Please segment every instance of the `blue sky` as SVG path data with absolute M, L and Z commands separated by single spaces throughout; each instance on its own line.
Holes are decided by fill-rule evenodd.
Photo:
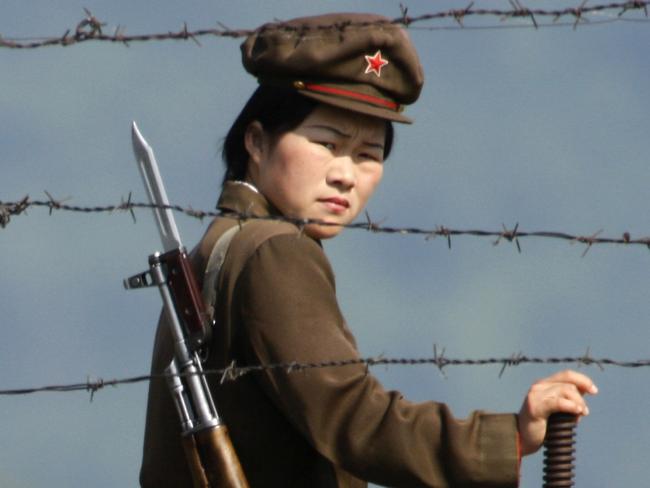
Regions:
M 501 229 L 502 224 L 525 231 L 551 230 L 618 237 L 627 230 L 635 238 L 650 235 L 647 206 L 649 101 L 648 23 L 622 22 L 591 26 L 486 30 L 426 30 L 425 26 L 455 26 L 446 22 L 413 25 L 411 32 L 427 77 L 421 100 L 407 111 L 417 123 L 397 128 L 396 146 L 385 170 L 385 180 L 367 209 L 373 219 L 394 226 Z M 640 247 L 594 246 L 583 259 L 581 245 L 551 240 L 521 240 L 522 254 L 506 242 L 494 247 L 491 239 L 455 238 L 449 251 L 445 240 L 350 231 L 324 245 L 336 272 L 339 300 L 364 356 L 411 357 L 432 356 L 434 343 L 450 357 L 502 357 L 520 352 L 532 356 L 580 356 L 589 348 L 593 356 L 629 360 L 649 357 L 648 250 Z M 155 149 L 171 202 L 199 209 L 213 209 L 223 171 L 218 155 L 221 139 L 256 83 L 240 66 L 238 39 L 202 38 L 202 48 L 191 42 L 152 42 L 125 46 L 93 43 L 28 51 L 0 50 L 0 201 L 45 198 L 44 191 L 78 205 L 114 205 L 131 192 L 134 200 L 146 200 L 130 147 L 130 123 L 134 119 Z M 0 346 L 0 389 L 80 382 L 88 377 L 117 378 L 148 373 L 154 325 L 161 304 L 155 290 L 125 292 L 121 279 L 147 267 L 147 255 L 161 247 L 150 212 L 138 211 L 135 225 L 129 214 L 72 214 L 35 208 L 0 229 L 0 304 L 2 327 Z M 136 486 L 144 422 L 146 383 L 99 390 L 90 403 L 88 393 L 52 393 L 0 398 L 0 485 L 15 487 L 62 486 Z M 81 21 L 84 6 L 105 23 L 109 34 L 120 24 L 127 34 L 178 31 L 186 21 L 190 29 L 209 28 L 220 22 L 232 28 L 252 28 L 264 22 L 338 10 L 370 11 L 394 17 L 400 13 L 398 1 L 219 1 L 61 2 L 4 0 L 0 9 L 0 33 L 5 37 L 58 36 Z M 602 390 L 590 403 L 592 415 L 579 425 L 577 484 L 590 487 L 641 486 L 648 477 L 646 454 L 650 446 L 650 429 L 642 412 L 650 399 L 646 370 L 585 368 Z M 397 389 L 415 401 L 431 399 L 447 402 L 459 417 L 476 408 L 516 412 L 530 383 L 557 368 L 523 365 L 499 375 L 499 367 L 449 367 L 444 378 L 432 367 L 373 368 L 388 388 Z M 199 239 L 207 223 L 177 215 L 182 237 L 189 247 Z M 523 488 L 541 484 L 540 453 L 523 461 Z M 411 16 L 467 5 L 465 1 L 408 4 Z M 497 18 L 465 19 L 466 26 L 501 24 Z M 510 8 L 508 1 L 475 1 L 475 7 Z M 550 8 L 570 2 L 530 2 L 526 5 Z

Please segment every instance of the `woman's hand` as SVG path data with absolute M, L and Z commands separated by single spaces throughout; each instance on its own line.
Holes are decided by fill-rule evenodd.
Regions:
M 538 381 L 532 385 L 524 401 L 518 416 L 518 426 L 520 437 L 522 455 L 527 455 L 536 452 L 542 445 L 546 431 L 548 417 L 553 413 L 562 412 L 583 416 L 588 415 L 589 411 L 583 396 L 585 393 L 596 394 L 598 390 L 590 378 L 583 374 L 570 370 L 566 370 L 555 374 L 547 378 Z

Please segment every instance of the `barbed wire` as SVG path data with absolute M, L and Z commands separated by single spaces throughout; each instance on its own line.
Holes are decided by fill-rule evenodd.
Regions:
M 530 357 L 519 353 L 506 357 L 480 358 L 466 358 L 462 359 L 446 357 L 444 349 L 440 350 L 434 344 L 434 353 L 433 357 L 415 358 L 387 358 L 382 356 L 376 357 L 301 363 L 294 361 L 245 366 L 237 366 L 234 360 L 228 367 L 206 370 L 199 374 L 209 377 L 214 376 L 218 377 L 221 384 L 235 381 L 249 374 L 270 371 L 283 371 L 289 375 L 314 369 L 336 368 L 361 365 L 366 367 L 366 371 L 375 366 L 435 366 L 446 379 L 445 368 L 451 366 L 500 366 L 498 377 L 501 378 L 507 368 L 527 364 L 542 365 L 549 364 L 553 365 L 564 364 L 580 366 L 596 366 L 603 371 L 606 365 L 625 368 L 650 367 L 650 359 L 627 361 L 608 358 L 593 358 L 588 348 L 584 355 L 571 357 Z M 169 374 L 151 374 L 108 380 L 90 377 L 84 382 L 26 388 L 0 389 L 0 396 L 13 396 L 49 392 L 58 392 L 63 393 L 83 391 L 90 392 L 91 400 L 97 391 L 109 387 L 146 382 L 157 379 L 166 379 Z M 186 372 L 175 376 L 188 376 Z
M 411 30 L 426 31 L 482 31 L 524 29 L 557 28 L 576 27 L 574 22 L 553 21 L 544 23 L 536 20 L 536 25 L 532 25 L 530 22 L 510 23 L 503 23 L 495 25 L 461 25 L 457 24 L 429 26 L 414 26 L 410 28 Z M 616 15 L 609 15 L 601 13 L 592 15 L 601 17 L 597 19 L 591 18 L 588 23 L 583 24 L 584 27 L 594 27 L 617 23 L 650 23 L 650 18 L 627 18 Z
M 197 210 L 191 207 L 186 208 L 178 205 L 159 205 L 131 201 L 130 192 L 126 199 L 122 198 L 120 204 L 99 206 L 82 206 L 66 204 L 64 200 L 57 200 L 46 190 L 47 200 L 33 200 L 26 196 L 18 201 L 4 202 L 0 200 L 0 228 L 4 228 L 10 223 L 11 217 L 24 214 L 32 207 L 43 207 L 48 209 L 51 216 L 54 211 L 64 211 L 80 213 L 112 213 L 117 211 L 128 212 L 136 223 L 135 209 L 152 209 L 171 210 L 187 216 L 201 220 L 208 217 L 225 217 L 240 221 L 253 220 L 275 220 L 293 223 L 301 229 L 308 225 L 313 224 L 368 231 L 379 234 L 420 235 L 429 240 L 438 237 L 445 238 L 450 250 L 452 236 L 494 237 L 493 245 L 497 245 L 503 240 L 514 243 L 519 253 L 522 251 L 520 239 L 527 238 L 546 238 L 563 240 L 572 243 L 579 243 L 586 246 L 582 254 L 583 258 L 594 244 L 642 245 L 650 249 L 650 236 L 632 238 L 630 232 L 625 232 L 618 238 L 601 236 L 602 229 L 590 235 L 581 235 L 555 231 L 521 231 L 517 222 L 511 230 L 504 223 L 501 230 L 455 229 L 441 225 L 431 228 L 386 226 L 372 220 L 366 211 L 366 221 L 343 224 L 325 222 L 315 219 L 298 219 L 278 215 L 258 216 L 247 213 L 239 213 L 231 211 L 216 211 Z
M 446 10 L 414 16 L 408 15 L 408 8 L 400 4 L 401 15 L 388 21 L 365 22 L 357 24 L 349 22 L 331 25 L 311 27 L 313 29 L 336 29 L 342 31 L 354 25 L 368 25 L 389 23 L 402 25 L 408 27 L 428 21 L 452 20 L 459 29 L 465 28 L 464 21 L 470 17 L 496 17 L 500 19 L 501 26 L 478 26 L 478 28 L 501 27 L 504 21 L 515 19 L 524 19 L 530 21 L 529 27 L 538 28 L 557 24 L 560 19 L 570 18 L 572 22 L 562 25 L 572 25 L 575 30 L 579 24 L 590 25 L 589 16 L 606 12 L 615 13 L 616 17 L 595 23 L 603 23 L 630 19 L 622 17 L 630 11 L 642 11 L 647 19 L 650 0 L 632 0 L 592 5 L 587 5 L 588 0 L 584 0 L 577 6 L 554 9 L 531 9 L 524 6 L 520 0 L 509 0 L 511 9 L 495 9 L 475 8 L 472 1 L 466 8 Z M 89 41 L 119 43 L 127 46 L 131 43 L 151 41 L 178 40 L 191 40 L 200 46 L 199 39 L 203 37 L 239 38 L 249 36 L 255 30 L 247 29 L 232 29 L 218 22 L 216 28 L 189 30 L 185 21 L 179 31 L 148 34 L 140 34 L 126 35 L 123 25 L 117 25 L 111 35 L 103 33 L 107 23 L 101 21 L 87 9 L 84 8 L 85 16 L 73 29 L 67 28 L 63 35 L 53 37 L 33 36 L 20 38 L 0 36 L 0 47 L 12 49 L 33 49 L 51 46 L 65 47 Z M 305 27 L 284 25 L 277 27 L 306 34 Z M 552 18 L 552 24 L 543 24 L 538 22 L 538 18 Z

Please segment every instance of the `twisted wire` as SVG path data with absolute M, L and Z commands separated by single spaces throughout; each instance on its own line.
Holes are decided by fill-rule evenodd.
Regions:
M 375 366 L 419 366 L 428 365 L 435 366 L 445 378 L 445 368 L 452 366 L 500 366 L 499 379 L 507 368 L 527 364 L 539 365 L 548 364 L 556 365 L 565 364 L 580 366 L 598 366 L 602 371 L 607 365 L 625 368 L 642 368 L 650 366 L 650 359 L 628 361 L 609 358 L 593 358 L 588 351 L 583 356 L 563 357 L 530 357 L 519 353 L 506 357 L 480 358 L 451 358 L 445 356 L 445 351 L 434 346 L 434 353 L 433 357 L 413 358 L 390 358 L 382 357 L 356 358 L 315 362 L 300 362 L 296 361 L 240 366 L 234 362 L 224 368 L 204 370 L 202 374 L 208 377 L 215 376 L 222 382 L 236 381 L 249 374 L 270 371 L 284 372 L 288 374 L 295 374 L 309 370 L 363 365 L 368 369 Z M 90 392 L 92 397 L 96 392 L 107 387 L 146 382 L 156 379 L 166 378 L 165 374 L 157 375 L 140 375 L 126 378 L 105 380 L 101 378 L 94 379 L 90 377 L 84 382 L 36 387 L 29 387 L 0 390 L 0 396 L 11 396 L 50 392 L 59 392 L 63 393 L 83 391 Z M 188 376 L 185 372 L 177 376 Z
M 539 23 L 538 18 L 550 18 L 555 26 L 560 19 L 569 18 L 574 29 L 580 24 L 590 25 L 589 16 L 609 12 L 616 13 L 616 17 L 604 21 L 629 20 L 622 17 L 631 11 L 642 11 L 647 19 L 649 0 L 634 0 L 588 5 L 587 0 L 583 0 L 580 5 L 554 9 L 531 9 L 524 6 L 520 0 L 509 0 L 511 9 L 496 9 L 476 8 L 473 1 L 466 8 L 446 10 L 414 16 L 409 16 L 407 7 L 400 6 L 401 15 L 387 21 L 364 22 L 356 24 L 349 22 L 339 24 L 320 26 L 312 26 L 311 29 L 335 29 L 343 31 L 354 25 L 379 25 L 387 22 L 408 27 L 428 21 L 439 21 L 449 19 L 455 22 L 460 29 L 465 28 L 464 21 L 470 17 L 496 17 L 502 22 L 513 19 L 525 19 L 530 21 L 530 26 L 537 28 L 549 25 Z M 218 28 L 190 30 L 184 21 L 180 31 L 126 35 L 124 26 L 118 25 L 110 35 L 105 33 L 106 24 L 84 7 L 85 15 L 73 28 L 66 29 L 63 35 L 52 37 L 35 36 L 23 38 L 17 38 L 0 35 L 0 48 L 17 49 L 32 49 L 55 46 L 65 47 L 89 41 L 119 43 L 128 46 L 132 43 L 151 41 L 178 40 L 191 40 L 200 46 L 199 38 L 208 37 L 233 38 L 246 37 L 255 31 L 248 29 L 232 29 L 217 21 Z M 280 25 L 279 28 L 306 33 L 305 27 Z
M 32 207 L 43 207 L 48 209 L 50 216 L 55 211 L 63 211 L 79 213 L 111 213 L 117 211 L 128 211 L 135 223 L 135 209 L 168 209 L 199 220 L 209 217 L 225 217 L 241 221 L 250 220 L 275 220 L 293 223 L 301 229 L 310 224 L 341 227 L 350 229 L 363 230 L 380 234 L 419 235 L 428 240 L 438 237 L 445 238 L 450 250 L 453 236 L 489 237 L 496 238 L 492 244 L 497 245 L 504 240 L 515 244 L 519 253 L 521 250 L 520 238 L 545 238 L 558 239 L 585 245 L 583 257 L 594 244 L 642 245 L 650 249 L 650 237 L 646 236 L 633 238 L 629 232 L 625 232 L 619 237 L 611 237 L 601 236 L 602 229 L 589 235 L 583 235 L 554 231 L 521 231 L 517 222 L 511 230 L 503 224 L 501 230 L 455 229 L 440 225 L 434 228 L 386 226 L 372 220 L 366 211 L 366 220 L 349 224 L 330 223 L 314 219 L 298 219 L 281 216 L 257 216 L 246 213 L 198 210 L 178 205 L 159 205 L 148 203 L 132 202 L 130 194 L 118 204 L 99 206 L 81 206 L 67 204 L 60 200 L 54 199 L 49 192 L 45 192 L 49 200 L 32 200 L 27 196 L 18 201 L 6 202 L 0 201 L 0 228 L 4 228 L 10 223 L 11 217 L 24 214 Z

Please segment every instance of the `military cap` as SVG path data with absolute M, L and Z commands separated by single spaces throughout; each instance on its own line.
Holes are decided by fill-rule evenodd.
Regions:
M 382 16 L 371 14 L 349 13 L 337 13 L 295 19 L 283 22 L 265 24 L 250 34 L 241 47 L 244 67 L 262 83 L 293 87 L 303 95 L 334 106 L 394 121 L 410 123 L 410 119 L 402 114 L 403 106 L 417 101 L 423 82 L 423 73 L 416 51 L 404 29 Z

